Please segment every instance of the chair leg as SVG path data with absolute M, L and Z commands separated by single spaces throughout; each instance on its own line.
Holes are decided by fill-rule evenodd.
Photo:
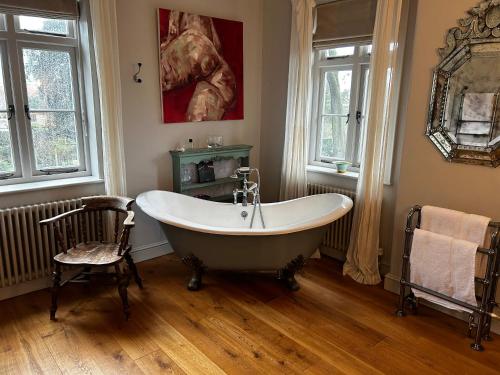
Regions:
M 127 271 L 122 271 L 119 264 L 115 264 L 115 270 L 117 279 L 118 289 L 119 294 L 122 301 L 124 316 L 127 321 L 130 315 L 130 310 L 128 300 L 127 288 L 129 284 L 130 277 Z
M 53 322 L 54 321 L 56 320 L 55 316 L 57 309 L 58 294 L 60 286 L 61 278 L 61 267 L 59 263 L 55 263 L 55 268 L 53 274 L 53 285 L 51 291 L 51 299 L 50 318 Z
M 92 270 L 92 268 L 93 267 L 87 266 L 83 268 L 83 272 L 85 273 L 84 279 L 89 281 L 90 279 L 90 274 Z
M 132 272 L 134 279 L 136 283 L 140 289 L 143 289 L 143 283 L 141 277 L 140 277 L 136 266 L 129 252 L 125 256 L 126 261 L 130 271 Z

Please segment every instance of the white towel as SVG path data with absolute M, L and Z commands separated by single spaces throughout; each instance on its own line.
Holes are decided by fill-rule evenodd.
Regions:
M 419 229 L 415 229 L 410 257 L 411 282 L 470 304 L 476 305 L 474 278 L 475 272 L 475 256 L 477 248 L 477 244 L 448 236 Z M 418 290 L 412 289 L 416 297 L 422 298 L 451 309 L 471 312 L 470 310 Z
M 475 243 L 479 246 L 485 247 L 489 247 L 489 236 L 486 235 L 491 218 L 438 207 L 430 206 L 423 206 L 422 211 L 422 219 L 420 228 L 432 232 Z M 476 270 L 475 275 L 484 279 L 486 270 L 487 258 L 484 254 L 476 253 Z
M 422 219 L 420 229 L 426 230 L 432 232 L 475 243 L 479 246 L 484 246 L 485 236 L 491 218 L 438 207 L 430 206 L 424 206 L 422 209 Z

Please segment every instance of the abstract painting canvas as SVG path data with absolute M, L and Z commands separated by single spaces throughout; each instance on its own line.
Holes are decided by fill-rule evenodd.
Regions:
M 160 80 L 162 95 L 163 123 L 175 123 L 243 119 L 243 22 L 220 19 L 172 10 L 158 9 L 159 37 Z

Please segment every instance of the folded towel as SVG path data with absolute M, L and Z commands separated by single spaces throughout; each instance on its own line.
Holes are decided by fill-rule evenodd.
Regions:
M 420 229 L 426 230 L 432 232 L 475 243 L 479 246 L 484 246 L 486 232 L 491 218 L 438 207 L 430 206 L 424 206 L 422 209 L 422 219 Z
M 479 246 L 485 247 L 489 247 L 489 236 L 486 235 L 491 218 L 438 207 L 430 206 L 423 206 L 422 211 L 422 220 L 419 228 L 432 232 L 475 243 Z M 477 252 L 476 259 L 476 270 L 475 275 L 484 279 L 486 269 L 487 257 L 483 254 Z
M 420 229 L 415 229 L 410 257 L 411 282 L 467 303 L 472 305 L 476 305 L 474 278 L 475 272 L 475 257 L 478 245 L 472 242 L 454 238 Z M 451 309 L 471 312 L 470 310 L 418 290 L 412 289 L 416 297 L 422 298 Z

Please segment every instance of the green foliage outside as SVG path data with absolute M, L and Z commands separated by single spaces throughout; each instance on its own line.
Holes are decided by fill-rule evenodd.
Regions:
M 23 56 L 29 105 L 31 112 L 31 128 L 37 169 L 78 166 L 79 161 L 72 81 L 71 62 L 69 53 L 65 51 L 23 48 Z M 0 172 L 12 171 L 14 169 L 10 145 L 10 135 L 7 127 L 0 125 Z M 60 20 L 46 20 L 39 28 L 44 31 L 59 32 L 63 31 Z

